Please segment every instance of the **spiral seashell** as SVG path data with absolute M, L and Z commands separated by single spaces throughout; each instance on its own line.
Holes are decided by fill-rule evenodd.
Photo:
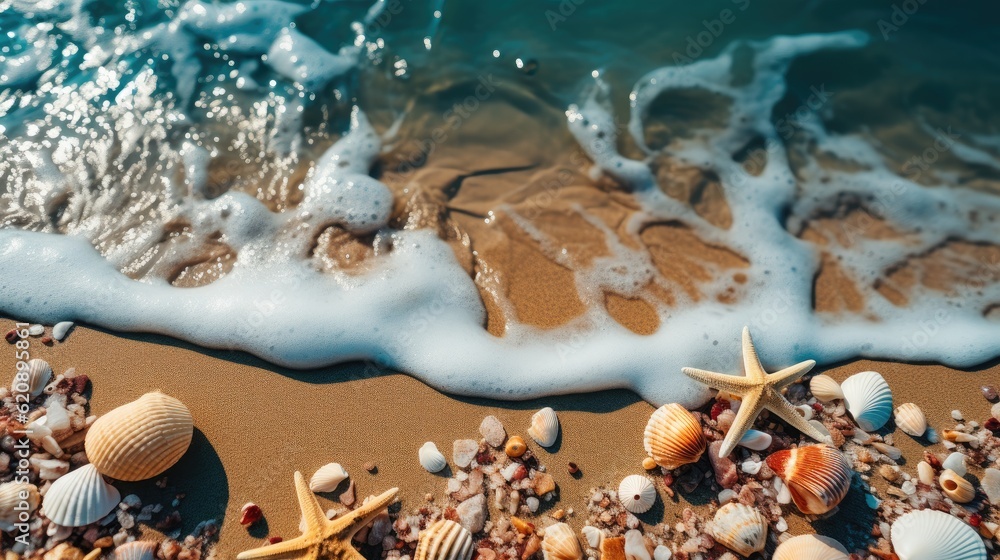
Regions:
M 658 408 L 651 416 L 644 431 L 644 448 L 651 458 L 660 466 L 667 469 L 674 469 L 686 464 L 696 462 L 705 451 L 707 443 L 699 423 L 692 414 L 679 404 L 671 403 Z
M 21 482 L 7 482 L 0 485 L 0 531 L 13 531 L 15 523 L 26 523 L 30 521 L 41 500 L 39 492 L 35 485 Z M 14 509 L 26 502 L 29 508 L 22 510 Z
M 967 503 L 971 501 L 975 498 L 975 490 L 972 484 L 962 476 L 952 470 L 946 469 L 940 475 L 938 480 L 943 492 L 956 503 Z
M 895 415 L 895 421 L 898 427 L 905 433 L 914 437 L 921 437 L 926 432 L 927 426 L 927 422 L 926 417 L 922 410 L 915 403 L 905 403 L 896 408 Z
M 53 482 L 46 493 L 42 504 L 43 514 L 53 523 L 66 527 L 80 527 L 96 522 L 114 509 L 119 503 L 121 499 L 119 491 L 105 481 L 101 474 L 93 464 L 87 464 L 65 475 Z
M 980 482 L 981 488 L 986 495 L 990 503 L 994 505 L 1000 505 L 1000 470 L 993 468 L 986 468 Z
M 768 528 L 767 521 L 757 509 L 736 502 L 724 504 L 715 514 L 712 530 L 715 540 L 741 555 L 747 557 L 764 549 Z
M 633 513 L 643 513 L 652 508 L 656 498 L 656 491 L 652 482 L 646 477 L 639 475 L 629 475 L 622 480 L 618 489 L 618 499 L 627 510 Z
M 18 370 L 11 383 L 11 391 L 15 394 L 28 394 L 31 399 L 40 396 L 52 377 L 53 372 L 49 364 L 44 360 L 36 358 L 28 361 L 25 369 Z
M 813 377 L 810 381 L 810 391 L 816 399 L 822 402 L 829 402 L 844 398 L 844 394 L 839 383 L 832 378 L 821 374 Z
M 776 549 L 771 560 L 849 560 L 849 555 L 846 549 L 837 541 L 828 537 L 811 534 L 807 534 L 794 537 L 780 544 Z
M 567 523 L 558 523 L 545 528 L 545 535 L 542 544 L 542 548 L 544 560 L 581 560 L 583 557 L 583 550 L 572 528 Z
M 155 554 L 159 544 L 151 541 L 134 541 L 123 544 L 115 549 L 115 560 L 155 560 Z
M 151 392 L 130 403 L 120 406 L 96 420 L 87 434 L 85 448 L 89 460 L 103 474 L 117 480 L 128 481 L 139 481 L 156 477 L 178 462 L 188 449 L 193 437 L 193 419 L 187 407 L 177 399 L 159 392 Z
M 842 384 L 842 388 L 847 408 L 863 431 L 876 431 L 884 426 L 893 413 L 892 395 L 888 384 L 879 373 L 872 371 L 865 371 L 851 376 Z
M 851 466 L 838 450 L 826 444 L 817 444 L 786 450 L 777 451 L 766 458 L 766 463 L 783 481 L 791 494 L 792 500 L 802 513 L 817 515 L 828 512 L 838 505 L 846 495 L 850 487 L 852 475 Z
M 347 479 L 349 475 L 345 469 L 338 463 L 330 463 L 317 470 L 310 480 L 309 487 L 314 492 L 331 492 L 335 490 L 341 482 Z
M 559 429 L 559 421 L 556 412 L 550 407 L 545 407 L 534 414 L 532 418 L 530 427 L 527 429 L 527 433 L 542 447 L 549 447 L 553 445 L 558 437 Z
M 433 442 L 427 442 L 418 450 L 418 455 L 421 466 L 431 473 L 437 473 L 444 469 L 447 465 L 447 461 L 444 455 L 441 453 Z
M 985 546 L 976 531 L 960 520 L 946 513 L 934 510 L 919 510 L 902 515 L 891 526 L 891 541 L 896 555 L 902 560 L 986 560 L 987 556 Z
M 471 560 L 474 550 L 474 545 L 472 534 L 458 523 L 445 519 L 440 519 L 432 524 L 420 533 L 415 553 L 414 560 Z

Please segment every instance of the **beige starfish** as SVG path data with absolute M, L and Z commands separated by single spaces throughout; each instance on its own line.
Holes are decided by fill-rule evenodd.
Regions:
M 294 539 L 243 552 L 236 556 L 238 560 L 268 559 L 275 560 L 364 560 L 363 556 L 352 546 L 351 541 L 354 534 L 369 523 L 391 504 L 398 492 L 398 488 L 392 488 L 355 510 L 349 512 L 333 520 L 327 518 L 304 478 L 300 472 L 295 472 L 295 485 L 299 504 L 306 527 L 302 535 Z
M 742 402 L 734 422 L 723 442 L 718 456 L 725 457 L 731 453 L 745 433 L 750 429 L 759 413 L 766 408 L 808 436 L 818 441 L 829 442 L 829 437 L 825 436 L 799 414 L 791 403 L 782 396 L 781 391 L 809 371 L 815 364 L 815 360 L 808 360 L 786 368 L 772 374 L 766 372 L 760 362 L 747 326 L 742 333 L 742 346 L 745 373 L 744 377 L 706 371 L 693 368 L 683 368 L 683 372 L 690 377 L 718 390 L 727 392 L 741 398 Z

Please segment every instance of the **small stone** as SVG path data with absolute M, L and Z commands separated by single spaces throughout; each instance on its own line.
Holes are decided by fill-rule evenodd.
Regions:
M 479 548 L 476 552 L 475 558 L 478 560 L 496 560 L 497 556 L 496 552 L 494 550 L 487 548 Z
M 5 339 L 8 343 L 13 344 L 19 339 L 19 335 L 17 329 L 12 329 L 5 334 Z
M 136 494 L 129 494 L 123 499 L 119 505 L 120 508 L 125 509 L 139 509 L 143 506 L 141 500 Z
M 40 324 L 33 324 L 29 326 L 28 332 L 30 336 L 37 336 L 42 335 L 45 331 L 45 327 Z
M 53 326 L 52 331 L 52 336 L 55 340 L 59 341 L 63 341 L 73 327 L 75 323 L 68 321 L 64 321 L 58 323 Z
M 879 474 L 885 479 L 890 482 L 894 482 L 899 479 L 900 474 L 899 469 L 887 464 L 884 464 L 879 467 Z
M 370 473 L 374 474 L 378 471 L 376 464 L 372 462 L 366 462 L 363 466 L 363 467 L 366 471 Z
M 561 509 L 556 509 L 551 515 L 552 518 L 558 520 L 563 520 L 566 516 L 566 514 L 565 510 Z
M 252 502 L 247 502 L 241 509 L 241 513 L 240 524 L 247 527 L 259 521 L 264 516 L 261 508 Z
M 912 495 L 916 493 L 916 488 L 915 484 L 911 481 L 906 481 L 901 485 L 901 489 L 907 496 Z
M 650 457 L 645 457 L 642 462 L 642 467 L 646 470 L 654 470 L 657 466 L 656 462 Z
M 713 441 L 709 446 L 709 457 L 715 474 L 715 478 L 719 485 L 725 488 L 732 488 L 738 481 L 739 477 L 736 466 L 728 457 L 719 457 L 719 452 L 723 443 L 721 440 Z
M 996 419 L 1000 420 L 1000 403 L 995 403 L 991 408 L 991 416 Z
M 653 556 L 653 560 L 670 560 L 672 554 L 671 550 L 667 547 L 663 545 L 659 545 L 654 549 Z
M 962 412 L 956 409 L 951 412 L 951 415 L 953 419 L 957 421 L 963 421 L 963 417 Z
M 43 336 L 40 340 L 42 344 L 43 344 L 47 346 L 52 346 L 54 342 L 54 339 L 50 336 Z
M 277 544 L 281 542 L 283 542 L 283 538 L 280 536 L 272 536 L 267 538 L 267 540 L 269 544 L 274 545 L 272 544 Z
M 734 490 L 730 489 L 723 489 L 718 495 L 718 500 L 721 506 L 736 499 L 738 495 Z
M 532 496 L 533 497 L 528 497 L 525 501 L 525 503 L 531 513 L 536 513 L 540 505 L 540 501 L 536 497 Z
M 775 524 L 775 530 L 779 532 L 779 533 L 784 532 L 788 530 L 788 524 L 784 517 L 780 517 Z
M 61 543 L 43 555 L 43 560 L 81 560 L 85 557 L 81 550 L 66 543 Z
M 996 402 L 998 399 L 998 395 L 997 391 L 994 386 L 990 385 L 985 385 L 981 387 L 981 391 L 985 399 L 991 402 Z
M 343 506 L 351 507 L 356 501 L 356 495 L 355 482 L 353 478 L 349 482 L 347 489 L 340 495 L 338 499 Z
M 497 448 L 502 446 L 506 438 L 506 432 L 500 420 L 494 416 L 491 415 L 484 418 L 479 428 L 479 432 L 484 438 L 488 445 Z
M 525 441 L 519 436 L 512 436 L 507 442 L 505 448 L 505 453 L 512 458 L 519 458 L 528 450 Z
M 473 534 L 482 531 L 485 525 L 487 513 L 487 502 L 484 494 L 479 494 L 461 503 L 456 509 L 460 524 Z
M 108 535 L 100 538 L 93 542 L 93 548 L 108 548 L 114 545 L 113 536 Z
M 453 460 L 459 468 L 467 468 L 475 458 L 479 449 L 479 445 L 477 441 L 469 439 L 454 440 L 453 447 Z
M 641 532 L 633 529 L 626 532 L 624 539 L 624 553 L 627 560 L 652 560 L 650 556 L 649 552 L 646 548 L 645 541 Z
M 741 470 L 745 473 L 751 475 L 756 475 L 761 469 L 763 465 L 763 462 L 750 460 L 746 460 L 741 465 Z
M 569 462 L 568 465 L 568 470 L 571 475 L 574 475 L 580 472 L 580 470 L 577 464 L 573 462 Z
M 533 480 L 535 494 L 539 496 L 543 496 L 548 493 L 554 491 L 556 488 L 556 484 L 553 477 L 546 473 L 538 473 Z

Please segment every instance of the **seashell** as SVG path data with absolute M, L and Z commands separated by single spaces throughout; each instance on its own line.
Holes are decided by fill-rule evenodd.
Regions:
M 712 531 L 715 540 L 741 555 L 747 557 L 764 549 L 768 527 L 767 521 L 761 513 L 756 509 L 737 502 L 731 502 L 721 507 L 715 514 Z
M 991 416 L 996 419 L 1000 421 L 1000 402 L 996 403 L 991 406 Z
M 13 531 L 15 523 L 30 521 L 41 500 L 39 492 L 35 485 L 21 482 L 7 482 L 0 485 L 0 531 Z M 25 501 L 28 505 L 27 509 L 18 510 L 14 507 L 22 506 Z
M 102 474 L 117 480 L 128 481 L 137 481 L 149 479 L 159 475 L 178 462 L 188 449 L 193 437 L 193 419 L 187 407 L 177 399 L 159 392 L 150 392 L 132 402 L 119 407 L 97 419 L 88 431 L 85 443 L 86 455 Z
M 902 456 L 902 450 L 896 447 L 881 442 L 875 441 L 870 445 L 881 453 L 889 457 L 893 460 L 899 460 Z
M 15 394 L 28 394 L 33 399 L 41 394 L 51 378 L 53 373 L 49 364 L 45 361 L 41 359 L 36 358 L 28 361 L 26 369 L 19 369 L 11 383 L 11 391 Z
M 840 399 L 844 399 L 844 393 L 839 383 L 829 376 L 823 375 L 816 375 L 810 381 L 810 391 L 817 400 L 824 402 L 829 402 Z
M 896 408 L 895 413 L 895 421 L 898 427 L 905 433 L 914 437 L 921 437 L 926 432 L 927 426 L 927 422 L 926 417 L 922 410 L 915 403 L 905 403 Z
M 949 469 L 955 472 L 960 476 L 965 476 L 967 473 L 967 469 L 966 456 L 959 452 L 953 452 L 941 463 L 942 469 Z
M 846 549 L 837 541 L 828 537 L 812 534 L 807 534 L 794 537 L 780 544 L 772 556 L 772 560 L 849 560 L 849 555 Z
M 472 534 L 458 523 L 445 519 L 440 519 L 432 524 L 420 533 L 415 553 L 414 560 L 471 560 L 475 549 Z
M 150 541 L 134 541 L 123 544 L 115 549 L 115 560 L 155 560 L 155 553 L 159 546 L 158 543 Z
M 943 430 L 941 435 L 945 440 L 958 443 L 966 443 L 978 440 L 978 438 L 974 435 L 955 430 Z
M 598 549 L 604 537 L 603 532 L 596 527 L 588 525 L 583 527 L 581 531 L 585 538 L 590 548 Z
M 795 410 L 807 421 L 812 420 L 815 414 L 814 410 L 811 406 L 803 404 L 795 407 Z
M 968 503 L 974 499 L 976 493 L 972 484 L 962 476 L 952 470 L 946 469 L 940 475 L 938 480 L 944 494 L 957 503 Z
M 892 395 L 888 384 L 879 373 L 872 371 L 866 371 L 851 376 L 842 384 L 842 388 L 847 408 L 858 424 L 864 431 L 876 431 L 884 426 L 893 413 Z
M 559 421 L 556 412 L 550 407 L 545 407 L 534 414 L 531 421 L 531 425 L 527 430 L 528 435 L 543 447 L 549 447 L 553 445 L 558 437 L 559 429 Z
M 652 482 L 646 477 L 639 475 L 629 475 L 622 480 L 618 489 L 618 499 L 627 510 L 633 513 L 643 513 L 652 508 L 656 498 L 656 491 Z
M 331 492 L 335 490 L 340 483 L 348 478 L 348 472 L 338 463 L 330 463 L 317 470 L 310 480 L 309 487 L 314 492 Z
M 980 485 L 990 503 L 994 505 L 1000 505 L 1000 470 L 993 468 L 986 468 L 983 476 L 980 482 Z
M 55 524 L 67 527 L 80 527 L 96 522 L 114 509 L 121 500 L 120 492 L 105 481 L 101 474 L 93 464 L 88 464 L 65 475 L 52 483 L 45 495 L 42 506 L 44 515 Z
M 431 473 L 437 473 L 444 469 L 447 465 L 447 461 L 444 455 L 441 453 L 433 442 L 426 442 L 419 450 L 418 455 L 421 466 Z
M 767 449 L 772 444 L 772 436 L 764 432 L 752 429 L 749 429 L 743 436 L 738 443 L 738 445 L 757 451 L 762 451 Z
M 782 479 L 791 495 L 792 500 L 802 513 L 817 515 L 828 512 L 838 505 L 846 495 L 850 487 L 852 475 L 851 466 L 838 450 L 826 444 L 816 444 L 776 452 L 766 457 L 766 463 Z
M 542 548 L 544 560 L 581 560 L 583 556 L 583 550 L 572 528 L 567 523 L 557 523 L 546 528 Z
M 652 560 L 643 535 L 640 531 L 633 529 L 626 532 L 624 536 L 624 553 L 626 560 Z
M 667 469 L 674 469 L 686 464 L 696 462 L 706 450 L 707 443 L 699 423 L 692 414 L 679 404 L 671 403 L 658 408 L 651 416 L 644 431 L 644 448 L 651 458 L 660 466 Z
M 52 329 L 52 337 L 58 341 L 62 341 L 67 335 L 73 327 L 74 323 L 70 321 L 64 321 L 55 324 Z
M 899 517 L 891 527 L 891 541 L 896 555 L 902 560 L 986 560 L 987 556 L 984 544 L 974 529 L 962 521 L 946 513 L 930 509 L 910 512 Z
M 925 461 L 920 461 L 917 465 L 917 471 L 918 479 L 920 482 L 929 486 L 933 484 L 935 477 L 935 472 L 933 467 Z

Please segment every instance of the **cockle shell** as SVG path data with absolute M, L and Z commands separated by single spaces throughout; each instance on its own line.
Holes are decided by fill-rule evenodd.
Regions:
M 193 419 L 187 407 L 177 399 L 159 392 L 150 392 L 132 402 L 119 407 L 97 419 L 88 432 L 85 443 L 86 455 L 102 474 L 117 480 L 128 481 L 137 481 L 149 479 L 161 474 L 180 460 L 189 447 L 193 437 Z
M 534 414 L 531 421 L 531 425 L 527 430 L 528 435 L 532 437 L 537 443 L 543 447 L 549 447 L 553 445 L 558 437 L 559 429 L 559 421 L 556 412 L 550 407 L 545 407 Z
M 946 513 L 930 509 L 910 512 L 899 517 L 891 527 L 891 541 L 896 555 L 902 560 L 986 560 L 987 556 L 984 544 L 976 531 L 964 522 Z
M 338 463 L 330 463 L 317 470 L 315 474 L 311 477 L 309 485 L 312 492 L 331 492 L 335 490 L 342 481 L 346 480 L 349 476 L 346 470 Z
M 91 524 L 105 516 L 117 506 L 121 499 L 119 491 L 105 481 L 101 474 L 93 464 L 87 464 L 65 475 L 54 482 L 45 494 L 42 506 L 44 515 L 55 524 L 67 527 L 79 527 Z
M 546 528 L 542 548 L 544 560 L 580 560 L 583 556 L 583 551 L 574 531 L 567 523 L 557 523 Z
M 13 531 L 15 523 L 29 523 L 33 516 L 34 511 L 38 508 L 41 498 L 36 485 L 19 482 L 7 482 L 0 485 L 0 531 Z M 26 505 L 27 509 L 15 509 Z
M 895 409 L 895 421 L 898 427 L 905 433 L 914 437 L 922 437 L 927 428 L 927 422 L 926 417 L 922 410 L 915 403 L 904 403 Z
M 156 542 L 148 541 L 134 541 L 123 544 L 115 549 L 115 560 L 155 560 L 155 553 L 159 546 Z
M 649 510 L 655 502 L 656 496 L 656 491 L 652 482 L 646 477 L 639 475 L 629 475 L 622 480 L 618 489 L 618 499 L 627 510 L 633 513 L 643 513 Z
M 16 373 L 11 383 L 11 391 L 15 394 L 28 394 L 33 399 L 41 394 L 52 377 L 52 369 L 46 361 L 36 358 L 28 361 L 25 369 L 20 370 Z
M 437 473 L 444 469 L 447 465 L 447 461 L 444 455 L 441 453 L 433 442 L 425 442 L 418 452 L 418 455 L 421 466 L 431 473 Z
M 849 560 L 849 555 L 846 549 L 837 541 L 828 537 L 811 534 L 807 534 L 794 537 L 780 544 L 776 549 L 771 560 Z
M 835 400 L 844 398 L 844 394 L 840 385 L 831 377 L 824 375 L 816 375 L 810 381 L 810 391 L 817 400 L 824 402 L 830 402 Z
M 471 560 L 474 550 L 474 545 L 472 534 L 458 523 L 445 519 L 441 519 L 432 524 L 420 533 L 415 553 L 414 560 Z
M 712 531 L 716 541 L 745 557 L 764 549 L 766 541 L 768 526 L 767 521 L 757 509 L 736 502 L 724 504 L 715 514 Z
M 876 431 L 884 426 L 893 413 L 892 395 L 888 384 L 879 373 L 872 371 L 864 371 L 851 376 L 844 381 L 842 388 L 847 408 L 858 424 L 865 431 Z
M 1000 470 L 993 468 L 986 468 L 980 482 L 981 487 L 991 504 L 996 505 L 1000 505 Z
M 846 495 L 850 487 L 852 475 L 852 468 L 840 451 L 828 445 L 818 444 L 799 447 L 794 449 L 777 451 L 766 458 L 767 464 L 783 481 L 791 494 L 792 500 L 802 513 L 816 515 L 828 512 L 838 505 Z
M 696 462 L 705 451 L 707 443 L 699 423 L 692 414 L 679 404 L 671 403 L 658 408 L 651 416 L 644 431 L 644 448 L 651 458 L 660 466 L 667 469 L 674 469 L 683 465 Z
M 944 494 L 957 503 L 967 503 L 973 500 L 976 494 L 972 484 L 962 476 L 952 470 L 946 469 L 940 475 L 938 480 Z

